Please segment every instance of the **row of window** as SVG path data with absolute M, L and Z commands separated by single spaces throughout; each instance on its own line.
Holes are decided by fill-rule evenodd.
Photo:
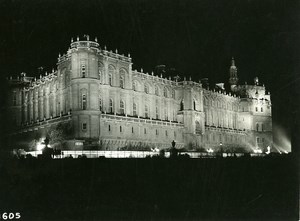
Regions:
M 144 117 L 146 118 L 150 118 L 150 110 L 149 105 L 146 104 L 144 107 Z M 125 105 L 124 101 L 121 100 L 119 106 L 119 114 L 125 114 Z M 82 110 L 86 110 L 87 108 L 87 103 L 86 96 L 84 93 L 82 96 Z M 108 113 L 114 113 L 114 106 L 113 101 L 111 98 L 109 101 Z M 137 104 L 133 102 L 132 111 L 133 116 L 138 116 L 137 108 Z M 103 103 L 101 97 L 99 100 L 99 110 L 102 111 L 103 111 Z M 156 119 L 159 119 L 159 109 L 157 106 L 155 109 L 155 113 Z M 168 112 L 166 108 L 164 108 L 164 117 L 167 121 L 168 119 Z M 176 117 L 175 114 L 175 110 L 174 113 L 173 119 L 177 118 Z
M 119 131 L 120 133 L 124 132 L 124 130 L 122 126 L 119 126 Z M 169 135 L 168 130 L 165 130 L 164 136 L 165 135 L 167 138 Z M 157 135 L 158 137 L 159 133 L 159 129 L 155 129 L 155 135 Z M 108 131 L 111 132 L 112 132 L 112 130 L 111 125 L 108 125 Z M 135 132 L 134 127 L 131 127 L 131 133 L 134 134 Z M 144 128 L 143 133 L 146 134 L 147 134 L 148 130 L 147 132 L 147 128 Z M 176 135 L 176 131 L 174 131 L 174 138 L 176 138 L 177 134 Z
M 263 123 L 256 123 L 256 131 L 264 131 L 265 130 L 264 125 Z
M 204 105 L 209 106 L 225 109 L 231 110 L 233 111 L 237 111 L 237 105 L 232 103 L 227 103 L 219 101 L 209 100 L 206 98 L 204 98 Z
M 259 108 L 257 107 L 255 107 L 255 111 L 258 112 Z M 260 111 L 263 112 L 263 107 L 261 107 Z
M 264 138 L 256 137 L 256 143 L 258 144 L 262 144 L 266 141 L 265 140 Z
M 207 141 L 218 142 L 222 143 L 223 142 L 236 142 L 241 141 L 245 142 L 246 141 L 246 137 L 244 136 L 235 135 L 227 134 L 229 135 L 213 134 L 208 134 L 205 136 Z

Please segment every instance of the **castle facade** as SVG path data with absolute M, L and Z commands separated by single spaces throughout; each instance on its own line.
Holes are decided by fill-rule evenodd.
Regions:
M 162 148 L 167 148 L 171 146 L 171 142 L 175 139 L 177 148 L 198 149 L 196 148 L 215 149 L 222 148 L 227 149 L 246 148 L 250 149 L 265 148 L 272 144 L 272 124 L 270 95 L 256 77 L 253 85 L 238 85 L 237 69 L 233 59 L 229 71 L 229 78 L 230 90 L 225 90 L 222 86 L 210 88 L 203 85 L 201 81 L 184 80 L 167 78 L 161 75 L 149 74 L 142 71 L 132 70 L 132 58 L 106 49 L 101 49 L 96 39 L 92 41 L 88 38 L 72 41 L 66 54 L 58 57 L 57 70 L 45 74 L 38 79 L 26 76 L 24 72 L 17 78 L 11 78 L 9 82 L 11 87 L 8 110 L 11 114 L 11 121 L 14 125 L 10 136 L 35 134 L 44 134 L 56 125 L 61 124 L 69 124 L 72 129 L 64 147 L 70 149 L 82 149 L 91 146 L 97 146 L 101 149 L 112 150 L 134 146 L 138 147 L 143 146 Z

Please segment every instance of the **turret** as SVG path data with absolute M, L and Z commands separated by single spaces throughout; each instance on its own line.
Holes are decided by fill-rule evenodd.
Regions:
M 231 90 L 231 91 L 235 91 L 236 89 L 236 87 L 238 82 L 237 71 L 237 66 L 236 68 L 234 58 L 232 58 L 231 65 L 229 71 L 230 76 L 229 78 L 229 82 Z

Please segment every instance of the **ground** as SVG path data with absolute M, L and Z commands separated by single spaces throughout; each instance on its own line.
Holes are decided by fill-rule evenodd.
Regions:
M 278 158 L 230 158 L 202 159 L 83 159 L 45 160 L 40 159 L 12 160 L 0 161 L 0 204 L 1 212 L 20 212 L 23 220 L 118 220 L 122 219 L 139 220 L 196 220 L 235 219 L 240 220 L 246 218 L 253 220 L 294 220 L 298 213 L 298 181 L 295 160 L 290 156 Z

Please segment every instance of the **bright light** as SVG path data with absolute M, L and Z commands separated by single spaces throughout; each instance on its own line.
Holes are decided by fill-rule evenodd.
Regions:
M 152 151 L 155 152 L 159 152 L 159 150 L 156 146 L 155 148 L 151 148 Z
M 209 148 L 210 149 L 207 149 L 208 154 L 209 153 L 213 153 L 214 152 L 213 149 Z
M 258 148 L 253 150 L 255 154 L 256 153 L 262 153 L 262 150 Z
M 42 142 L 37 142 L 36 145 L 36 149 L 39 151 L 45 148 L 45 144 L 40 143 Z
M 270 149 L 271 149 L 269 145 L 267 148 L 267 150 L 266 154 L 270 154 Z

